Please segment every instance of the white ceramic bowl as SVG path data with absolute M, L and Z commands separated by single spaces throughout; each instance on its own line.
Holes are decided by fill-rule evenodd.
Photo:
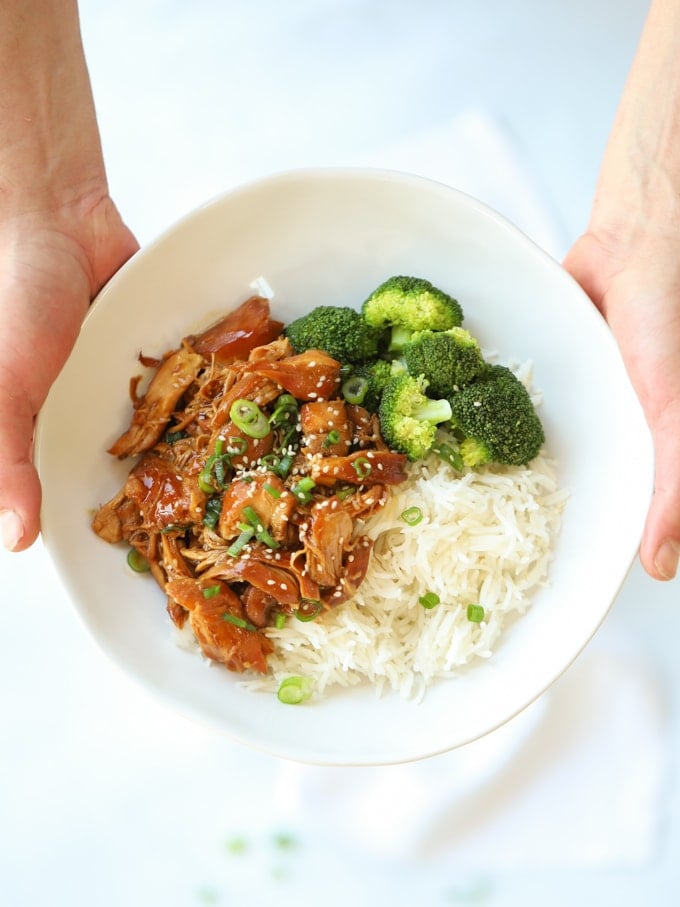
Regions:
M 87 317 L 75 349 L 40 415 L 36 451 L 45 494 L 42 521 L 45 542 L 79 614 L 104 651 L 128 672 L 184 712 L 219 727 L 238 740 L 283 757 L 324 764 L 381 764 L 415 759 L 457 747 L 500 726 L 540 695 L 576 657 L 604 619 L 635 556 L 651 491 L 652 455 L 649 435 L 610 333 L 589 300 L 563 269 L 497 213 L 458 191 L 420 178 L 390 172 L 343 169 L 285 173 L 233 191 L 195 211 L 138 254 L 106 285 Z M 244 691 L 235 676 L 174 645 L 161 591 L 152 581 L 130 573 L 121 550 L 98 539 L 89 527 L 93 510 L 119 488 L 131 464 L 115 462 L 105 451 L 129 422 L 128 380 L 138 370 L 137 355 L 160 355 L 249 296 L 251 281 L 263 276 L 274 289 L 273 314 L 287 321 L 317 304 L 357 304 L 385 278 L 397 272 L 423 276 L 455 295 L 463 305 L 467 327 L 506 358 L 533 359 L 535 383 L 544 393 L 542 412 L 550 452 L 559 459 L 562 483 L 571 492 L 550 575 L 551 585 L 537 596 L 529 612 L 507 630 L 493 657 L 430 689 L 422 704 L 407 703 L 396 694 L 377 699 L 371 688 L 353 688 L 300 707 L 283 707 L 274 695 Z

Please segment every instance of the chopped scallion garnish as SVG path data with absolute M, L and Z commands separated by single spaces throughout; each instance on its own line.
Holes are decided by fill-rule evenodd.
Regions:
M 297 421 L 298 411 L 298 403 L 294 396 L 290 394 L 283 394 L 277 398 L 275 407 L 269 419 L 270 424 L 275 428 L 288 423 Z
M 188 436 L 187 432 L 183 430 L 176 431 L 168 431 L 165 435 L 164 439 L 165 443 L 170 445 L 176 443 L 176 442 L 185 438 Z
M 312 478 L 307 476 L 301 479 L 291 490 L 297 501 L 303 504 L 311 503 L 312 497 L 311 491 L 315 487 L 315 483 Z
M 341 439 L 340 431 L 333 429 L 327 435 L 323 445 L 325 447 L 329 447 L 333 445 L 338 444 Z
M 432 592 L 427 592 L 419 598 L 419 602 L 422 606 L 424 608 L 429 610 L 432 609 L 440 603 L 440 597 L 436 593 Z
M 462 471 L 464 468 L 464 462 L 462 457 L 456 447 L 446 442 L 442 442 L 434 445 L 433 450 L 439 457 L 453 467 L 457 471 Z
M 294 612 L 297 619 L 303 622 L 308 622 L 312 621 L 318 616 L 322 609 L 322 603 L 319 601 L 303 599 L 300 604 L 297 610 Z
M 372 467 L 368 459 L 364 457 L 357 457 L 352 463 L 352 467 L 360 480 L 366 479 L 372 473 Z
M 226 622 L 243 629 L 249 630 L 250 632 L 257 631 L 257 627 L 253 624 L 242 618 L 225 611 L 221 618 Z
M 207 501 L 203 523 L 208 529 L 215 529 L 219 521 L 222 505 L 222 498 L 214 496 Z
M 285 704 L 299 704 L 306 701 L 311 697 L 313 690 L 313 684 L 310 678 L 302 676 L 291 676 L 283 680 L 279 687 L 277 695 L 279 701 Z
M 485 619 L 485 611 L 484 607 L 478 604 L 470 603 L 467 607 L 467 619 L 472 622 L 479 623 Z
M 419 525 L 423 518 L 423 514 L 421 509 L 417 506 L 411 506 L 403 511 L 400 516 L 402 520 L 411 526 Z
M 241 398 L 234 401 L 230 409 L 230 418 L 235 425 L 248 436 L 258 439 L 266 437 L 270 430 L 269 420 L 259 407 L 253 401 Z
M 235 557 L 239 555 L 255 534 L 255 529 L 251 526 L 247 526 L 246 528 L 242 528 L 240 534 L 237 538 L 227 549 L 228 554 Z
M 346 401 L 351 404 L 362 404 L 368 390 L 368 380 L 361 376 L 353 375 L 343 382 L 341 390 L 343 396 Z
M 220 583 L 212 586 L 203 588 L 202 591 L 203 597 L 207 599 L 214 597 L 221 593 L 221 588 Z
M 127 564 L 135 573 L 144 573 L 150 571 L 150 565 L 147 559 L 135 548 L 131 548 L 127 555 Z

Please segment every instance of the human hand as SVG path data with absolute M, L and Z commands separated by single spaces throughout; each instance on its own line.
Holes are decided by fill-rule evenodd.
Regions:
M 680 220 L 670 211 L 668 220 L 661 219 L 662 226 L 656 228 L 657 218 L 635 217 L 632 212 L 625 229 L 620 224 L 613 230 L 598 229 L 597 215 L 588 232 L 575 243 L 565 260 L 565 267 L 582 286 L 605 317 L 618 343 L 633 386 L 638 396 L 653 437 L 655 452 L 655 476 L 653 496 L 644 528 L 640 550 L 641 564 L 654 579 L 669 580 L 676 575 L 680 553 Z
M 18 551 L 27 548 L 38 536 L 41 493 L 39 479 L 31 459 L 34 420 L 74 344 L 90 301 L 112 274 L 136 251 L 137 242 L 125 226 L 105 190 L 58 207 L 45 205 L 44 209 L 16 212 L 0 220 L 0 324 L 3 330 L 0 351 L 0 537 L 7 548 Z

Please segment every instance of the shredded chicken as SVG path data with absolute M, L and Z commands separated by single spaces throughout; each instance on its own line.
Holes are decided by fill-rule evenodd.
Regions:
M 126 542 L 148 561 L 152 574 L 167 596 L 167 611 L 179 628 L 188 622 L 204 654 L 233 671 L 267 671 L 267 656 L 274 650 L 266 629 L 281 619 L 312 619 L 354 596 L 370 564 L 371 540 L 361 532 L 363 523 L 384 505 L 390 488 L 406 479 L 406 457 L 389 450 L 382 439 L 377 418 L 359 406 L 346 404 L 339 394 L 341 364 L 318 349 L 296 355 L 269 312 L 267 301 L 255 296 L 203 334 L 189 337 L 160 360 L 139 358 L 155 370 L 144 396 L 133 395 L 134 410 L 131 425 L 109 450 L 116 457 L 136 456 L 123 488 L 97 511 L 91 527 L 101 538 L 110 543 Z

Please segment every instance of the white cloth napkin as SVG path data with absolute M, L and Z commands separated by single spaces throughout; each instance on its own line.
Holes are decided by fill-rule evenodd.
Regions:
M 662 784 L 664 779 L 663 718 L 657 681 L 650 669 L 632 653 L 607 645 L 594 645 L 543 698 L 501 729 L 456 751 L 421 762 L 381 768 L 323 769 L 289 765 L 282 781 L 302 827 L 311 825 L 329 840 L 339 837 L 348 849 L 392 860 L 444 861 L 472 871 L 638 867 L 652 859 L 658 839 Z

